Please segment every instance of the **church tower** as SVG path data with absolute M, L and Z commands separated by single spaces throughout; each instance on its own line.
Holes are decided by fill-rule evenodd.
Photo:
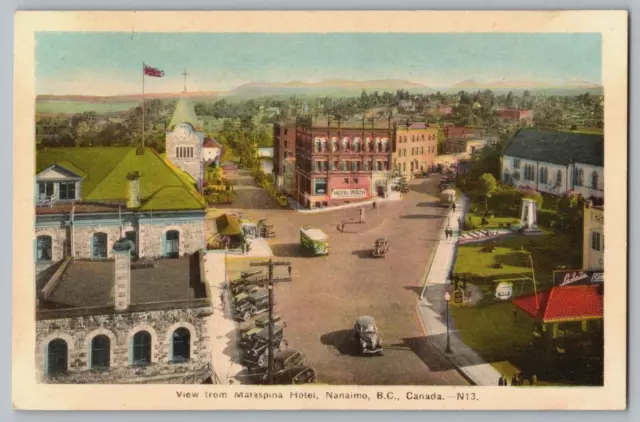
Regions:
M 205 134 L 202 129 L 202 124 L 198 119 L 192 102 L 186 93 L 187 92 L 183 92 L 177 104 L 173 115 L 169 124 L 165 142 L 167 159 L 179 168 L 193 177 L 199 188 L 203 179 L 203 145 Z

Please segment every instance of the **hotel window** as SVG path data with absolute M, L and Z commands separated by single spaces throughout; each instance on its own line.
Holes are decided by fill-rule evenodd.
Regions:
M 424 154 L 424 147 L 421 147 L 421 154 Z
M 315 187 L 314 194 L 317 195 L 321 195 L 326 194 L 327 190 L 327 179 L 323 178 L 319 179 L 315 179 Z
M 355 139 L 353 143 L 353 150 L 356 152 L 360 152 L 360 149 L 361 143 L 360 139 Z
M 348 138 L 344 137 L 342 142 L 343 144 L 343 151 L 348 152 L 349 150 L 349 143 Z
M 318 137 L 315 141 L 315 152 L 318 153 L 321 151 L 321 142 L 319 138 Z
M 425 138 L 424 135 L 421 135 L 421 139 L 424 143 Z
M 593 231 L 591 237 L 592 249 L 597 251 L 601 251 L 601 232 L 597 232 Z
M 352 172 L 357 172 L 358 170 L 358 162 L 356 161 L 352 161 L 351 164 L 351 168 Z
M 331 161 L 330 164 L 330 169 L 331 171 L 335 171 L 337 167 L 337 163 L 335 161 Z
M 363 166 L 363 170 L 365 171 L 369 171 L 370 169 L 370 165 L 368 161 L 364 161 Z
M 67 370 L 68 356 L 68 345 L 63 339 L 54 339 L 47 345 L 46 368 L 46 374 L 51 375 L 57 374 Z
M 406 171 L 406 162 L 404 162 L 403 164 L 402 162 L 403 171 Z
M 92 339 L 91 344 L 91 349 L 90 353 L 91 359 L 90 364 L 90 368 L 108 368 L 110 365 L 110 340 L 108 336 L 102 335 L 97 335 Z
M 342 181 L 346 184 L 350 183 L 349 182 L 349 178 L 344 178 L 344 181 Z
M 190 333 L 188 329 L 183 327 L 180 327 L 174 331 L 172 335 L 171 350 L 171 362 L 182 362 L 186 361 L 190 359 Z
M 133 337 L 131 347 L 132 347 L 131 360 L 132 365 L 148 365 L 151 361 L 151 335 L 146 331 L 141 331 L 136 333 Z
M 340 171 L 347 171 L 347 165 L 346 161 L 342 160 L 341 162 L 340 160 Z
M 331 142 L 332 148 L 332 152 L 338 152 L 338 142 L 336 138 L 333 138 Z
M 411 140 L 412 143 L 415 142 L 415 135 L 412 135 Z
M 164 248 L 163 255 L 170 258 L 178 258 L 179 254 L 180 233 L 176 230 L 170 230 L 165 233 L 164 240 L 164 245 L 163 243 Z
M 72 200 L 76 199 L 76 186 L 75 182 L 61 182 L 59 185 L 59 200 Z
M 37 236 L 37 258 L 36 256 L 37 261 L 52 261 L 52 237 L 47 235 Z
M 591 175 L 591 187 L 592 189 L 597 190 L 598 188 L 599 179 L 599 175 L 597 171 L 593 171 Z

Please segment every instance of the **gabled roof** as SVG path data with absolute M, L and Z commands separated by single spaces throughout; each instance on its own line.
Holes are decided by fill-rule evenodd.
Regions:
M 169 124 L 168 128 L 172 130 L 177 124 L 185 122 L 189 123 L 197 130 L 201 130 L 200 123 L 198 118 L 195 112 L 195 109 L 193 104 L 189 97 L 183 95 L 177 103 L 176 108 Z
M 163 159 L 152 148 L 146 148 L 143 155 L 136 155 L 136 147 L 98 147 L 94 148 L 45 148 L 36 152 L 36 174 L 55 164 L 65 167 L 71 166 L 85 174 L 82 184 L 81 195 L 84 202 L 106 203 L 127 201 L 127 174 L 137 170 L 140 175 L 140 192 L 142 201 L 139 210 L 200 210 L 205 208 L 204 200 L 195 187 L 195 181 Z
M 581 285 L 579 286 L 573 286 L 553 287 L 551 290 L 537 293 L 537 295 L 529 295 L 520 297 L 513 300 L 513 304 L 523 310 L 534 318 L 546 323 L 552 322 L 573 321 L 578 321 L 588 319 L 595 319 L 603 317 L 603 295 L 598 291 L 599 285 Z
M 543 161 L 555 164 L 565 165 L 574 162 L 596 166 L 604 167 L 604 136 L 600 134 L 543 131 L 534 129 L 520 129 L 514 135 L 509 142 L 504 152 L 504 156 L 509 156 L 538 161 Z
M 214 138 L 208 137 L 206 137 L 203 144 L 203 148 L 216 148 L 221 149 L 223 148 L 221 144 Z

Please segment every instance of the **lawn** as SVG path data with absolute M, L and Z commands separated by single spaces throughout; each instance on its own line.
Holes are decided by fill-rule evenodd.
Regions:
M 497 229 L 501 227 L 501 223 L 504 228 L 508 224 L 515 228 L 519 226 L 520 222 L 520 218 L 510 217 L 493 217 L 488 219 L 488 223 L 484 226 L 481 225 L 482 218 L 482 214 L 478 215 L 470 212 L 468 214 L 472 224 L 476 226 L 478 230 L 479 229 Z
M 459 246 L 454 269 L 454 273 L 469 273 L 473 279 L 480 279 L 498 281 L 514 280 L 532 277 L 529 252 L 533 260 L 536 281 L 539 287 L 548 286 L 551 282 L 553 271 L 561 267 L 572 268 L 579 268 L 581 264 L 581 246 L 574 245 L 570 236 L 551 232 L 547 232 L 538 236 L 522 236 L 516 235 L 491 242 L 495 247 L 493 252 L 479 252 L 489 242 Z M 502 263 L 502 268 L 493 268 L 492 264 Z

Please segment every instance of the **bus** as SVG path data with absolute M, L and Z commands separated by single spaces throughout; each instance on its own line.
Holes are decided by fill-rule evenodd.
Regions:
M 305 226 L 300 229 L 300 241 L 302 246 L 310 250 L 315 255 L 329 255 L 329 236 L 321 230 L 310 226 Z

